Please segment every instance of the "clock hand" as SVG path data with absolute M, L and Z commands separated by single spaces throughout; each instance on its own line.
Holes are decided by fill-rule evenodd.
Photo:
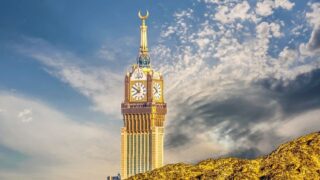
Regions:
M 131 87 L 134 89 L 138 92 L 140 92 L 140 90 L 134 87 Z

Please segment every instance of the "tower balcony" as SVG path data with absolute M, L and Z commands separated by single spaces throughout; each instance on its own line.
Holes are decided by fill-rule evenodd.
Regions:
M 122 103 L 121 106 L 121 110 L 122 114 L 148 114 L 152 113 L 159 114 L 166 114 L 167 112 L 167 107 L 166 103 L 153 103 L 147 102 L 149 103 Z

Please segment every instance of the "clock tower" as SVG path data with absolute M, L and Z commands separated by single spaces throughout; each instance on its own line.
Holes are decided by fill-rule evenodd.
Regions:
M 149 15 L 147 10 L 147 14 L 143 17 L 139 11 L 139 17 L 142 21 L 140 28 L 141 33 L 140 48 L 137 63 L 132 65 L 131 70 L 126 74 L 124 82 L 124 100 L 121 107 L 123 118 L 123 126 L 121 130 L 121 177 L 126 178 L 138 173 L 142 173 L 163 166 L 164 125 L 165 117 L 167 111 L 167 107 L 164 101 L 163 88 L 164 88 L 163 77 L 161 73 L 154 70 L 151 66 L 151 60 L 148 52 L 147 35 L 147 27 L 145 22 Z

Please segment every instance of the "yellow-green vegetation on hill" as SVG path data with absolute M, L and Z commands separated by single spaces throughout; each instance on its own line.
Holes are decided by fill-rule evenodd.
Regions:
M 252 160 L 233 158 L 209 159 L 201 162 L 195 165 L 181 163 L 168 165 L 145 173 L 138 174 L 129 178 L 130 180 L 157 179 L 155 180 L 166 179 L 242 179 L 258 179 L 262 180 L 277 179 L 281 179 L 285 180 L 292 179 L 305 179 L 320 180 L 320 132 L 316 132 L 299 138 L 293 141 L 283 144 L 270 154 L 260 158 Z

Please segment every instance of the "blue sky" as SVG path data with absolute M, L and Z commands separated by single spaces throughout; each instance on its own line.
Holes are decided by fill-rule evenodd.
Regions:
M 166 84 L 165 95 L 169 110 L 166 123 L 165 156 L 165 163 L 184 162 L 193 163 L 209 157 L 233 156 L 250 158 L 268 153 L 278 145 L 294 137 L 320 129 L 317 119 L 320 112 L 319 82 L 320 44 L 320 2 L 315 0 L 306 1 L 280 0 L 235 0 L 221 1 L 217 0 L 179 1 L 175 0 L 157 1 L 131 1 L 127 0 L 115 1 L 98 0 L 92 1 L 73 0 L 67 1 L 20 1 L 2 1 L 0 10 L 0 179 L 47 179 L 48 174 L 54 179 L 102 178 L 119 172 L 120 164 L 120 128 L 122 124 L 120 110 L 123 93 L 123 77 L 130 65 L 135 63 L 139 46 L 139 29 L 140 21 L 137 16 L 139 10 L 149 10 L 151 16 L 147 19 L 149 42 L 153 67 L 164 74 Z

